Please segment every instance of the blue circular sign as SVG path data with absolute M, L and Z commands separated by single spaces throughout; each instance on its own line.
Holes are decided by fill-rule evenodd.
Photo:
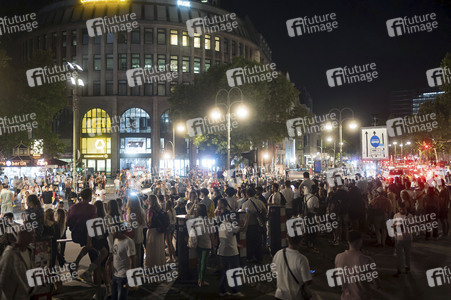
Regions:
M 377 147 L 380 145 L 380 140 L 378 136 L 372 136 L 370 140 L 371 145 L 376 148 Z

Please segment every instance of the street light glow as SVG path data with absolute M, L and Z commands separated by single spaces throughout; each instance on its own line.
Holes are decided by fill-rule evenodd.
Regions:
M 332 142 L 333 140 L 333 138 L 329 136 L 328 138 L 327 136 L 327 140 L 328 142 Z
M 356 129 L 358 125 L 357 124 L 355 121 L 353 121 L 349 124 L 349 128 L 352 129 Z
M 327 123 L 325 126 L 325 130 L 327 131 L 331 131 L 333 129 L 333 125 L 331 123 Z
M 185 132 L 186 129 L 184 124 L 183 123 L 179 123 L 176 127 L 176 130 L 179 132 Z
M 82 79 L 78 79 L 78 85 L 80 86 L 84 86 L 84 83 Z
M 395 145 L 397 145 L 397 142 L 395 141 L 392 143 Z
M 214 108 L 211 113 L 210 115 L 213 120 L 219 120 L 222 114 L 221 113 L 219 109 L 218 108 Z
M 406 145 L 410 145 L 411 143 L 412 142 L 408 141 L 407 140 Z
M 247 117 L 249 112 L 247 108 L 244 104 L 240 104 L 238 107 L 236 112 L 239 118 L 245 118 Z
M 268 160 L 269 158 L 269 153 L 268 152 L 264 152 L 263 154 L 263 158 L 264 160 Z
M 164 159 L 168 160 L 169 158 L 170 160 L 170 154 L 166 152 L 165 154 L 164 152 Z

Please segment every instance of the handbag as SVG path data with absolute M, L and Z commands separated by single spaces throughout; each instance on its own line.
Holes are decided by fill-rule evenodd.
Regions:
M 258 209 L 254 202 L 250 199 L 249 200 L 253 205 L 257 212 L 257 222 L 258 222 L 260 227 L 264 228 L 265 226 L 265 218 L 263 214 Z
M 301 294 L 303 299 L 307 300 L 312 298 L 312 294 L 311 293 L 307 288 L 304 282 L 301 288 Z M 297 284 L 299 285 L 299 281 L 297 279 L 294 275 L 289 266 L 286 255 L 286 248 L 283 249 L 283 254 L 285 262 L 290 273 L 294 279 Z

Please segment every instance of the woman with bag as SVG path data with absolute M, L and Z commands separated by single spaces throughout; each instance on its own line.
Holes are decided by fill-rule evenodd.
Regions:
M 164 239 L 164 233 L 161 233 L 157 230 L 160 225 L 159 223 L 157 214 L 161 211 L 161 207 L 156 196 L 154 195 L 150 195 L 149 205 L 150 205 L 149 209 L 147 213 L 147 228 L 148 226 L 146 241 L 146 254 L 145 263 L 146 267 L 151 268 L 154 266 L 160 266 L 165 264 L 166 258 L 165 260 Z

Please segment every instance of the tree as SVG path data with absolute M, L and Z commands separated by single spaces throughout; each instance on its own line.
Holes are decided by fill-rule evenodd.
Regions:
M 237 119 L 238 126 L 232 129 L 231 136 L 231 155 L 250 150 L 251 145 L 255 149 L 265 141 L 278 142 L 287 136 L 286 120 L 293 118 L 306 116 L 307 112 L 304 107 L 300 106 L 298 100 L 299 92 L 286 77 L 279 73 L 278 77 L 272 80 L 247 84 L 238 87 L 243 91 L 243 100 L 249 111 L 249 116 L 244 120 Z M 192 85 L 177 85 L 169 101 L 171 119 L 184 120 L 208 117 L 211 111 L 215 106 L 215 99 L 218 92 L 222 89 L 229 91 L 226 75 L 227 70 L 246 66 L 250 69 L 258 63 L 237 56 L 230 64 L 224 64 L 211 67 L 207 72 L 197 75 Z M 224 157 L 227 150 L 227 130 L 202 135 L 194 137 L 194 144 L 202 149 L 213 150 Z M 240 99 L 240 91 L 235 90 L 230 93 L 231 103 Z M 226 93 L 222 92 L 218 97 L 218 103 L 226 103 Z M 223 105 L 218 106 L 224 116 L 226 112 Z M 237 106 L 232 106 L 233 113 Z M 225 129 L 225 122 L 221 128 Z
M 4 64 L 5 59 L 0 50 L 0 68 L 2 68 L 2 76 L 0 82 L 0 104 L 2 108 L 2 112 L 1 117 L 11 118 L 15 116 L 20 116 L 36 114 L 37 128 L 33 129 L 32 134 L 32 139 L 42 139 L 44 146 L 44 155 L 49 158 L 53 158 L 64 150 L 64 144 L 61 143 L 58 136 L 52 132 L 52 124 L 54 115 L 67 105 L 66 82 L 46 83 L 40 86 L 30 87 L 27 82 L 26 75 L 26 70 L 39 67 L 50 67 L 54 65 L 53 59 L 54 55 L 50 52 L 40 50 L 26 65 L 21 65 L 14 61 L 14 67 L 10 64 Z M 28 130 L 11 133 L 0 135 L 0 150 L 4 153 L 9 153 L 14 146 L 21 142 L 29 146 L 31 141 Z

